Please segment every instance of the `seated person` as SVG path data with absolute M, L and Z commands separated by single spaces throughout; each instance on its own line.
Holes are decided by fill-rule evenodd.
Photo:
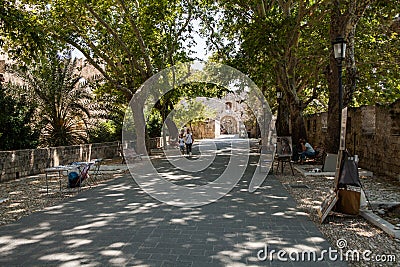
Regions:
M 300 154 L 300 160 L 301 158 L 300 164 L 303 164 L 307 156 L 308 157 L 314 157 L 316 154 L 315 150 L 313 148 L 309 143 L 304 140 L 306 139 L 300 139 L 301 151 L 299 154 Z

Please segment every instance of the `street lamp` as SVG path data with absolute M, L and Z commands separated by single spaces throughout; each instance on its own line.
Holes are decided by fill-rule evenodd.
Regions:
M 280 91 L 277 91 L 277 98 L 278 102 L 282 99 L 283 95 L 284 94 Z
M 342 36 L 337 36 L 335 40 L 332 43 L 334 51 L 334 56 L 336 60 L 338 69 L 339 81 L 339 131 L 341 127 L 341 115 L 343 107 L 343 98 L 342 77 L 342 62 L 345 58 L 346 46 L 346 42 Z
M 339 110 L 339 123 L 338 121 L 339 127 L 338 126 L 339 133 L 339 140 L 341 140 L 341 122 L 342 118 L 343 100 L 342 76 L 342 62 L 345 58 L 346 46 L 346 42 L 342 36 L 337 36 L 335 40 L 332 43 L 334 51 L 334 57 L 335 57 L 338 69 L 339 87 L 339 104 L 338 102 Z M 339 146 L 338 159 L 336 168 L 340 170 L 340 165 L 342 161 L 342 149 L 343 149 L 340 144 Z M 335 179 L 335 185 L 336 191 L 338 188 L 338 183 L 339 179 L 340 171 L 336 172 Z M 345 135 L 345 132 L 343 132 L 343 135 Z

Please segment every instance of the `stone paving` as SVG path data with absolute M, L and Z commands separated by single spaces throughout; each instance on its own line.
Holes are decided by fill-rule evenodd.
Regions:
M 0 227 L 0 266 L 41 266 L 45 265 L 68 266 L 347 266 L 344 262 L 330 261 L 327 253 L 323 254 L 324 261 L 301 261 L 303 255 L 306 259 L 314 253 L 320 258 L 322 250 L 330 250 L 330 245 L 315 226 L 304 213 L 296 209 L 296 204 L 276 178 L 270 174 L 258 190 L 252 193 L 248 192 L 249 183 L 257 164 L 257 156 L 251 156 L 245 174 L 233 190 L 227 195 L 213 203 L 194 208 L 186 208 L 170 206 L 153 199 L 142 190 L 129 175 L 110 181 L 106 185 L 85 191 L 59 205 L 51 207 L 23 218 L 15 223 Z M 196 175 L 189 183 L 209 181 L 218 176 L 218 170 L 228 159 L 226 155 L 217 155 L 209 170 Z M 165 159 L 159 158 L 153 163 L 168 171 L 169 166 Z M 260 260 L 265 254 L 265 247 L 268 252 L 266 261 Z M 225 143 L 217 149 L 229 149 Z M 288 260 L 298 256 L 300 261 Z M 142 163 L 138 160 L 138 169 Z M 289 261 L 280 261 L 279 257 Z

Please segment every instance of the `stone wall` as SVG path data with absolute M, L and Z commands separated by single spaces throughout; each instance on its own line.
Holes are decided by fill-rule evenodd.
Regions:
M 206 122 L 197 122 L 195 126 L 194 124 L 192 127 L 194 139 L 205 139 L 210 138 L 210 139 L 219 137 L 220 135 L 220 122 L 216 120 L 210 120 Z
M 67 164 L 72 162 L 81 161 L 89 161 L 96 158 L 112 158 L 120 156 L 120 142 L 109 142 L 107 143 L 100 143 L 71 146 L 56 147 L 10 151 L 0 151 L 0 182 L 11 180 L 21 177 L 35 174 L 44 173 L 44 169 L 50 167 Z
M 398 101 L 389 106 L 365 106 L 357 108 L 350 108 L 348 111 L 348 117 L 346 135 L 346 147 L 350 153 L 360 155 L 359 167 L 372 171 L 376 174 L 390 177 L 396 180 L 400 179 L 400 100 Z M 306 118 L 306 125 L 308 140 L 312 145 L 317 146 L 321 143 L 323 145 L 326 134 L 326 113 L 319 113 Z

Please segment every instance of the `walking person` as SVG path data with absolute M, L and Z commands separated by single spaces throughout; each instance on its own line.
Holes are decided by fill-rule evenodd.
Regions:
M 188 127 L 185 139 L 186 149 L 186 151 L 187 155 L 191 156 L 192 154 L 192 145 L 194 141 L 194 139 L 192 133 L 191 133 L 189 128 Z
M 179 134 L 178 140 L 179 144 L 179 148 L 182 155 L 186 154 L 185 153 L 185 142 L 183 134 Z

